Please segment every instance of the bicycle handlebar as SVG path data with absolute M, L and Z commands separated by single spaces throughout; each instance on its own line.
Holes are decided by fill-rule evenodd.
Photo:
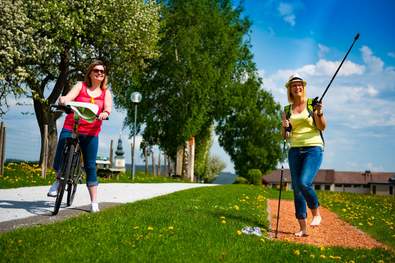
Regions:
M 73 112 L 72 108 L 68 105 L 51 104 L 50 107 L 51 108 L 53 108 L 61 111 L 67 113 L 65 114 L 69 114 Z M 100 118 L 99 117 L 99 115 L 96 115 L 96 119 Z M 109 120 L 109 117 L 106 118 L 102 120 Z

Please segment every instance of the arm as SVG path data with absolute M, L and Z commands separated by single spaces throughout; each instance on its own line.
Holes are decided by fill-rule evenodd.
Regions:
M 112 109 L 113 102 L 112 99 L 112 95 L 110 91 L 108 90 L 107 89 L 105 96 L 104 101 L 105 99 L 104 104 L 105 105 L 103 110 L 104 111 L 100 113 L 99 118 L 100 119 L 107 119 L 111 113 Z
M 322 131 L 326 128 L 326 120 L 323 114 L 323 107 L 322 103 L 317 103 L 315 106 L 313 114 L 313 117 L 317 128 Z
M 60 105 L 64 105 L 69 102 L 74 100 L 78 95 L 80 92 L 82 88 L 82 82 L 77 82 L 73 87 L 67 94 L 67 95 L 59 97 L 59 103 Z

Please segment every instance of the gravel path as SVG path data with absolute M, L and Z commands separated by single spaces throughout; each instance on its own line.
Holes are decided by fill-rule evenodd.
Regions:
M 321 226 L 313 227 L 308 226 L 308 237 L 295 237 L 294 233 L 299 231 L 299 226 L 295 214 L 294 203 L 291 201 L 282 200 L 280 207 L 280 214 L 278 235 L 278 239 L 283 240 L 300 243 L 305 243 L 320 246 L 339 246 L 353 248 L 368 248 L 385 247 L 385 246 L 361 231 L 342 220 L 334 213 L 325 208 L 320 207 L 320 211 L 322 218 Z M 269 200 L 268 206 L 269 205 L 272 234 L 274 236 L 276 225 L 278 204 L 278 200 Z M 313 217 L 309 213 L 307 221 L 309 225 Z

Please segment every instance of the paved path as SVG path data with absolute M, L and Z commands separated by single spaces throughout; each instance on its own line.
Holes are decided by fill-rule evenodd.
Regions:
M 44 216 L 48 217 L 52 214 L 55 198 L 45 196 L 50 186 L 40 186 L 36 187 L 26 187 L 10 189 L 0 189 L 0 223 L 11 221 L 16 221 L 34 216 Z M 171 193 L 182 190 L 199 187 L 214 186 L 211 184 L 173 183 L 132 184 L 121 183 L 114 183 L 110 184 L 101 184 L 98 188 L 98 201 L 100 204 L 109 203 L 126 203 L 154 197 Z M 74 202 L 72 206 L 66 208 L 64 203 L 61 210 L 78 210 L 77 207 L 87 207 L 90 203 L 89 194 L 85 185 L 81 184 L 78 187 Z M 63 200 L 66 200 L 65 195 Z

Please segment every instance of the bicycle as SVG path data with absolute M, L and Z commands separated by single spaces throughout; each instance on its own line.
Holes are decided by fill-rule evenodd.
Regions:
M 53 214 L 54 215 L 58 214 L 65 190 L 67 191 L 67 207 L 72 205 L 77 189 L 78 183 L 82 181 L 81 152 L 78 135 L 79 135 L 78 131 L 79 121 L 84 115 L 75 106 L 77 105 L 82 107 L 86 103 L 72 102 L 65 106 L 54 104 L 50 105 L 51 109 L 56 109 L 56 111 L 61 111 L 68 114 L 74 112 L 74 123 L 71 137 L 66 139 L 66 141 L 63 150 L 60 174 L 59 183 Z M 87 105 L 90 109 L 89 115 L 95 114 L 94 117 L 97 118 L 97 105 L 88 103 Z

